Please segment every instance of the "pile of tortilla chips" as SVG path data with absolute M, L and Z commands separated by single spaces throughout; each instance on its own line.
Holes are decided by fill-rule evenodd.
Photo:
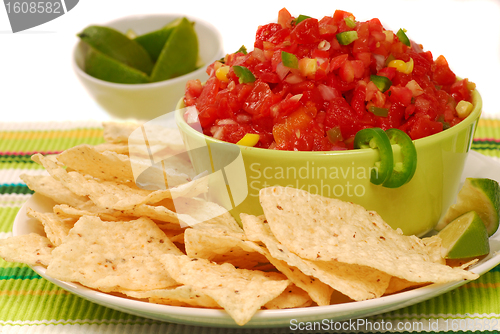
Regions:
M 175 187 L 147 191 L 135 183 L 130 160 L 130 151 L 134 149 L 128 138 L 139 125 L 135 124 L 106 123 L 103 130 L 106 143 L 96 146 L 80 145 L 48 158 L 36 153 L 32 159 L 48 170 L 48 175 L 25 175 L 21 177 L 31 190 L 54 201 L 53 212 L 38 212 L 28 207 L 27 214 L 43 225 L 45 235 L 29 234 L 0 240 L 0 256 L 6 260 L 47 267 L 46 274 L 60 280 L 78 283 L 97 290 L 147 302 L 186 307 L 223 308 L 240 325 L 247 323 L 258 310 L 321 306 L 343 302 L 363 301 L 431 283 L 439 283 L 478 278 L 477 274 L 464 270 L 470 263 L 454 268 L 446 265 L 440 251 L 440 239 L 436 237 L 420 239 L 392 229 L 378 215 L 357 205 L 315 195 L 292 188 L 274 187 L 262 189 L 259 197 L 265 216 L 241 215 L 242 228 L 224 208 L 202 199 L 208 185 L 205 177 L 196 177 L 188 160 L 179 158 L 162 172 L 175 180 Z M 174 151 L 181 148 L 176 134 L 170 134 L 168 149 Z M 179 202 L 183 208 L 179 214 Z

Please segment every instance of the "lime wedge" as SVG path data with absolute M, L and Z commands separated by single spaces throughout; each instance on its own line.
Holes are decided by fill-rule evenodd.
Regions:
M 181 22 L 175 27 L 163 48 L 155 65 L 151 74 L 151 81 L 161 81 L 176 77 L 190 72 L 196 69 L 196 66 L 198 58 L 198 39 L 192 23 L 185 18 L 182 18 Z
M 148 83 L 150 78 L 145 73 L 124 64 L 90 47 L 85 57 L 84 70 L 86 73 L 92 76 L 105 81 L 117 83 L 131 84 Z
M 173 31 L 178 25 L 181 21 L 181 18 L 178 18 L 169 23 L 161 29 L 157 30 L 135 37 L 135 41 L 141 45 L 148 53 L 153 61 L 156 62 L 165 44 Z
M 456 203 L 449 208 L 444 216 L 436 226 L 436 230 L 441 230 L 452 221 L 463 214 L 470 211 L 476 211 L 481 218 L 486 227 L 489 236 L 493 235 L 498 230 L 500 219 L 500 187 L 497 181 L 484 178 L 467 178 L 458 195 Z
M 454 220 L 438 233 L 442 240 L 442 257 L 449 259 L 457 259 L 475 257 L 488 254 L 490 250 L 489 246 L 488 233 L 484 223 L 478 214 L 474 211 L 470 211 L 460 216 Z
M 153 67 L 153 63 L 148 53 L 140 44 L 118 31 L 109 27 L 97 26 L 89 26 L 77 35 L 81 38 L 80 39 L 102 53 L 126 65 L 137 69 L 147 74 L 151 73 Z

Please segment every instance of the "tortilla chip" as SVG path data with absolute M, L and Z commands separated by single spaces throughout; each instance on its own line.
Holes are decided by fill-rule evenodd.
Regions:
M 443 283 L 466 279 L 476 279 L 478 274 L 436 263 L 425 250 L 425 245 L 422 240 L 414 236 L 404 236 L 401 231 L 394 230 L 380 218 L 378 214 L 366 210 L 359 205 L 308 193 L 298 189 L 279 187 L 270 187 L 260 191 L 260 201 L 271 230 L 278 240 L 292 252 L 305 259 L 317 262 L 334 261 L 341 263 L 370 267 L 412 282 L 428 282 Z
M 312 301 L 308 293 L 294 285 L 291 285 L 277 297 L 264 305 L 263 308 L 268 309 L 281 309 L 294 308 L 307 307 L 312 305 Z
M 188 183 L 170 189 L 164 190 L 150 191 L 138 188 L 132 185 L 128 185 L 107 181 L 100 181 L 88 178 L 77 172 L 68 172 L 54 162 L 40 154 L 34 154 L 31 159 L 46 168 L 51 175 L 74 193 L 81 196 L 87 196 L 97 205 L 103 208 L 112 208 L 118 210 L 123 210 L 130 209 L 137 205 L 144 204 L 153 204 L 167 198 L 194 197 L 207 191 L 208 185 L 208 177 L 194 180 Z
M 250 246 L 243 233 L 230 232 L 226 230 L 213 228 L 215 229 L 187 229 L 185 232 L 185 247 L 187 255 L 192 258 L 203 258 L 218 263 L 230 263 L 237 268 L 249 269 L 253 269 L 268 262 L 267 258 Z
M 83 144 L 66 150 L 59 154 L 57 159 L 69 168 L 82 174 L 87 174 L 99 179 L 106 181 L 111 181 L 125 183 L 134 181 L 134 177 L 131 166 L 129 157 L 127 155 L 119 154 L 112 152 L 99 152 L 92 146 Z
M 418 287 L 426 285 L 431 283 L 418 283 L 407 281 L 407 280 L 396 277 L 392 277 L 388 286 L 384 294 L 384 295 L 388 295 L 400 292 Z
M 159 149 L 151 150 L 153 154 L 162 150 L 163 149 L 169 151 L 184 152 L 185 148 L 180 131 L 176 125 L 174 118 L 170 117 L 171 115 L 166 114 L 146 123 L 139 129 L 130 133 L 128 137 L 128 144 L 138 144 L 145 143 L 152 148 L 156 145 Z M 157 161 L 163 160 L 162 156 L 152 160 Z
M 28 188 L 46 197 L 50 198 L 59 204 L 67 204 L 73 206 L 77 206 L 89 201 L 88 197 L 84 196 L 80 196 L 75 194 L 67 188 L 60 182 L 49 175 L 33 175 L 23 174 L 19 176 L 23 182 L 25 182 Z
M 51 254 L 54 248 L 54 247 L 48 238 L 39 235 L 35 233 L 30 233 L 30 234 L 11 237 L 3 239 L 0 239 L 0 257 L 9 262 L 17 262 L 24 263 L 31 266 L 41 265 L 46 266 L 51 262 Z
M 97 152 L 114 152 L 114 153 L 127 155 L 129 154 L 129 150 L 128 145 L 123 143 L 121 144 L 106 143 L 102 143 L 102 144 L 95 145 L 94 148 Z
M 265 222 L 265 218 L 241 214 L 242 221 L 247 237 L 251 240 L 264 242 L 272 257 L 273 257 L 288 264 L 296 276 L 298 270 L 306 276 L 299 281 L 293 281 L 296 285 L 309 292 L 312 299 L 320 305 L 328 305 L 332 291 L 317 283 L 315 279 L 319 280 L 325 284 L 351 298 L 358 301 L 380 297 L 385 291 L 389 283 L 391 276 L 383 272 L 367 267 L 357 265 L 347 264 L 336 261 L 327 262 L 323 261 L 312 261 L 303 259 L 291 252 L 284 244 L 280 243 L 272 233 L 269 227 Z
M 103 132 L 103 136 L 106 142 L 115 144 L 128 143 L 128 139 L 130 135 L 133 131 L 141 126 L 141 123 L 131 122 L 116 122 L 111 121 L 107 122 L 103 122 L 103 126 L 104 130 Z
M 65 237 L 69 234 L 69 232 L 73 227 L 76 221 L 76 218 L 69 218 L 63 219 L 53 213 L 48 213 L 38 212 L 30 208 L 27 208 L 27 214 L 28 216 L 36 219 L 42 223 L 45 232 L 47 237 L 54 246 L 59 246 L 62 242 Z
M 229 263 L 219 265 L 204 259 L 192 259 L 187 256 L 180 256 L 165 254 L 159 257 L 172 277 L 180 283 L 191 286 L 194 290 L 202 292 L 214 299 L 217 303 L 225 309 L 238 325 L 243 325 L 248 322 L 255 313 L 264 305 L 271 300 L 277 297 L 286 289 L 290 282 L 282 275 L 253 270 L 237 269 Z
M 86 204 L 77 208 L 67 205 L 63 204 L 54 206 L 53 211 L 55 215 L 62 219 L 66 219 L 70 218 L 78 220 L 81 216 L 94 216 L 98 217 L 102 220 L 113 221 L 124 220 L 124 216 L 122 215 L 120 211 L 109 209 L 103 209 L 96 206 L 90 201 L 92 205 L 88 205 Z
M 171 277 L 154 255 L 167 253 L 178 254 L 183 254 L 150 219 L 142 218 L 132 221 L 125 221 L 113 222 L 103 221 L 96 217 L 84 216 L 77 221 L 74 227 L 63 241 L 52 253 L 52 259 L 47 269 L 47 275 L 61 280 L 81 283 L 86 286 L 106 292 L 122 290 L 147 290 L 165 288 L 178 285 Z
M 167 289 L 159 289 L 147 291 L 129 291 L 123 290 L 122 293 L 130 297 L 141 299 L 148 299 L 148 301 L 152 303 L 176 306 L 192 307 L 215 308 L 221 308 L 211 297 L 199 291 L 195 290 L 190 286 L 183 285 Z
M 148 155 L 144 160 L 131 159 L 126 155 L 116 153 L 107 151 L 101 152 L 94 146 L 82 144 L 67 150 L 58 155 L 58 160 L 68 167 L 82 174 L 87 174 L 104 181 L 110 181 L 123 183 L 140 181 L 141 183 L 150 187 L 155 186 L 154 190 L 167 188 L 165 184 L 165 178 L 167 179 L 167 183 L 170 188 L 189 182 L 195 175 L 194 171 L 190 162 L 179 156 L 174 156 L 166 160 L 157 168 L 150 167 L 151 161 Z M 148 170 L 140 175 L 134 175 L 133 167 L 137 168 L 137 164 L 143 165 L 140 170 Z
M 442 256 L 441 251 L 441 247 L 442 241 L 440 237 L 436 235 L 432 236 L 423 238 L 421 238 L 422 244 L 418 244 L 419 246 L 423 244 L 424 248 L 418 248 L 417 251 L 419 252 L 423 252 L 429 255 L 429 261 L 441 264 L 446 264 L 446 260 Z

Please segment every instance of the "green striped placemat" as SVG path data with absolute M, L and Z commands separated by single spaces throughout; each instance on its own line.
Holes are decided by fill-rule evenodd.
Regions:
M 194 333 L 321 333 L 326 327 L 308 328 L 306 323 L 300 328 L 264 329 L 228 329 L 190 326 L 166 323 L 134 316 L 95 304 L 67 292 L 42 278 L 24 264 L 6 262 L 0 259 L 0 333 Z M 385 332 L 388 328 L 387 322 L 391 324 L 392 331 L 404 332 L 425 331 L 445 331 L 474 332 L 480 330 L 490 331 L 500 329 L 500 266 L 493 269 L 475 281 L 425 302 L 361 320 L 366 322 L 364 330 L 370 332 Z M 0 123 L 0 239 L 11 235 L 12 224 L 19 209 L 32 193 L 18 178 L 24 172 L 41 173 L 42 169 L 30 159 L 31 154 L 38 152 L 46 154 L 56 153 L 82 143 L 97 144 L 102 142 L 102 129 L 98 124 L 92 123 L 83 125 L 54 123 L 31 124 L 30 127 Z M 500 120 L 480 120 L 472 147 L 476 151 L 494 158 L 500 158 Z M 346 326 L 344 331 L 349 332 L 355 327 Z

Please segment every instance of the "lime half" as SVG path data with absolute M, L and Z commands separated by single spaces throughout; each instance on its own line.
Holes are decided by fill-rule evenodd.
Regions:
M 99 26 L 89 26 L 77 35 L 82 40 L 103 54 L 116 60 L 128 66 L 136 69 L 147 74 L 150 74 L 153 68 L 153 63 L 148 53 L 140 44 L 118 31 L 109 27 Z
M 124 64 L 90 47 L 86 55 L 85 60 L 84 69 L 86 73 L 96 78 L 110 82 L 116 83 L 131 84 L 150 83 L 149 78 L 145 73 Z
M 485 225 L 489 236 L 493 235 L 497 230 L 499 226 L 500 216 L 500 187 L 497 181 L 485 178 L 467 178 L 458 195 L 456 203 L 449 208 L 444 216 L 436 226 L 436 230 L 441 230 L 452 221 L 467 212 L 475 210 Z
M 178 25 L 181 21 L 181 17 L 171 22 L 161 29 L 154 31 L 135 37 L 134 40 L 142 46 L 149 54 L 154 63 L 156 62 L 165 44 L 169 38 L 172 32 Z
M 476 257 L 488 254 L 490 249 L 489 244 L 488 233 L 485 225 L 479 215 L 473 210 L 462 215 L 454 220 L 438 233 L 438 235 L 442 240 L 442 257 L 449 259 L 458 259 Z

